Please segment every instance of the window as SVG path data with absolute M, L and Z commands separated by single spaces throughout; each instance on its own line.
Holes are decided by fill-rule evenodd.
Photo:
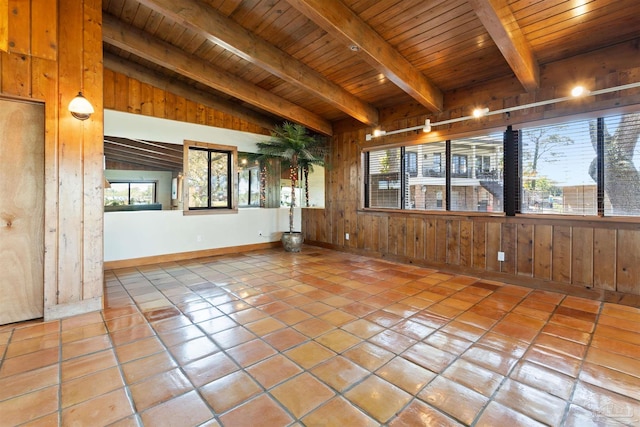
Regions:
M 418 169 L 417 152 L 412 151 L 408 151 L 405 153 L 406 169 L 406 173 L 411 177 L 416 177 L 418 173 Z
M 371 151 L 365 155 L 365 207 L 413 210 L 432 210 L 502 212 L 512 216 L 519 213 L 588 216 L 640 216 L 640 112 L 589 119 L 567 121 L 551 125 L 525 127 L 516 131 L 509 126 L 504 133 L 425 144 Z
M 640 126 L 640 113 L 611 116 L 600 120 L 598 136 L 602 139 L 603 145 L 602 165 L 604 173 L 604 196 L 603 205 L 605 215 L 625 216 L 632 215 L 636 216 L 640 215 L 640 160 L 638 130 Z M 592 120 L 591 124 L 592 128 L 598 125 Z
M 476 158 L 475 173 L 477 177 L 481 179 L 491 177 L 491 157 L 489 156 L 478 155 Z
M 596 156 L 592 143 L 590 130 L 591 120 L 580 120 L 553 125 L 525 128 L 520 131 L 522 168 L 521 173 L 521 213 L 530 213 L 584 215 L 597 215 L 597 183 L 589 173 Z
M 503 193 L 502 173 L 501 169 L 503 154 L 503 133 L 496 133 L 485 136 L 459 139 L 450 141 L 452 157 L 452 173 L 450 199 L 450 211 L 459 211 L 501 212 L 503 209 L 502 205 Z
M 442 153 L 438 152 L 439 153 L 434 153 L 432 157 L 433 157 L 432 167 L 430 171 L 430 175 L 428 176 L 434 176 L 441 177 L 443 176 L 442 157 Z
M 156 203 L 156 182 L 111 182 L 109 187 L 104 189 L 104 202 L 105 206 L 117 206 L 140 205 L 148 205 Z
M 235 169 L 233 159 L 238 156 L 235 147 L 221 146 L 185 141 L 185 161 L 187 201 L 185 205 L 185 210 L 219 209 L 231 209 L 235 207 L 233 194 L 234 182 L 233 178 Z
M 260 170 L 258 161 L 251 161 L 248 159 L 254 155 L 246 153 L 239 153 L 238 159 L 238 206 L 247 207 L 256 207 L 260 206 Z
M 368 206 L 376 208 L 400 208 L 401 204 L 401 148 L 393 148 L 382 150 L 372 151 L 368 153 L 368 190 L 367 194 L 368 198 Z
M 445 143 L 428 143 L 411 147 L 419 153 L 419 157 L 422 161 L 422 177 L 409 177 L 408 182 L 411 203 L 406 209 L 429 210 L 443 210 L 445 207 L 444 203 L 445 185 L 445 165 L 441 163 L 442 155 L 445 151 Z
M 463 178 L 467 178 L 467 155 L 453 154 L 452 157 L 451 170 L 452 168 L 452 177 Z
M 252 167 L 250 168 L 244 168 L 238 172 L 238 206 L 254 206 L 256 207 L 260 205 L 260 188 L 259 167 Z

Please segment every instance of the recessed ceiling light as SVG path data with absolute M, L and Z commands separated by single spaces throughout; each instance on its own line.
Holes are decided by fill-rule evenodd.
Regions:
M 354 52 L 358 52 L 360 50 L 359 46 L 358 46 L 354 44 L 355 45 L 351 45 L 350 44 L 349 49 Z

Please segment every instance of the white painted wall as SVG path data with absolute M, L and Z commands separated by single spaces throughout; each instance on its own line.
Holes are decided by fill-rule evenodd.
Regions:
M 113 261 L 168 254 L 269 242 L 280 240 L 281 232 L 288 230 L 288 208 L 263 209 L 257 208 L 239 209 L 238 214 L 183 215 L 182 211 L 155 211 L 111 212 L 105 213 L 104 256 L 104 261 Z M 298 231 L 300 226 L 300 209 L 295 209 L 295 217 Z
M 104 261 L 113 261 L 160 255 L 278 241 L 283 231 L 288 231 L 288 208 L 263 209 L 259 208 L 240 208 L 238 213 L 194 215 L 183 215 L 183 211 L 158 211 L 106 212 L 104 220 Z M 268 136 L 161 119 L 120 112 L 105 110 L 104 135 L 182 144 L 184 140 L 189 140 L 237 146 L 239 151 L 255 152 L 257 141 L 268 140 Z M 317 170 L 310 179 L 314 193 L 312 197 L 316 202 L 324 204 L 324 172 L 321 167 Z M 299 232 L 301 225 L 301 209 L 295 209 L 294 229 Z

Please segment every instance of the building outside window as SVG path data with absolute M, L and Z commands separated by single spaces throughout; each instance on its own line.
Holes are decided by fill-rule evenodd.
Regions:
M 451 168 L 452 177 L 467 178 L 467 155 L 454 154 L 452 155 Z
M 406 151 L 405 155 L 406 169 L 406 173 L 411 177 L 416 177 L 418 174 L 418 162 L 417 157 L 418 153 L 413 151 Z

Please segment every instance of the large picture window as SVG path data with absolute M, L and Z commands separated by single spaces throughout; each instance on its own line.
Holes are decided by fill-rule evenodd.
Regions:
M 423 210 L 502 212 L 512 215 L 519 213 L 588 216 L 640 216 L 640 112 L 628 114 L 569 121 L 549 125 L 507 129 L 504 134 L 490 134 L 484 136 L 371 151 L 366 154 L 366 176 L 365 207 Z
M 580 120 L 539 127 L 527 127 L 520 130 L 522 167 L 521 174 L 521 213 L 538 213 L 584 215 L 593 215 L 597 214 L 596 182 L 590 175 L 590 169 L 596 155 L 591 141 L 589 120 Z
M 460 211 L 501 212 L 503 208 L 502 166 L 503 162 L 503 134 L 492 134 L 488 136 L 441 142 L 436 142 L 397 148 L 372 151 L 367 154 L 368 164 L 368 207 L 404 209 L 411 210 L 445 210 Z M 447 155 L 450 151 L 450 171 L 447 170 Z
M 520 172 L 521 182 L 521 213 L 547 214 L 625 216 L 640 215 L 640 158 L 637 147 L 640 130 L 640 112 L 583 120 L 571 121 L 551 126 L 525 128 L 520 131 L 522 168 Z
M 185 167 L 187 179 L 186 184 L 186 210 L 223 209 L 231 209 L 235 207 L 234 198 L 234 181 L 235 169 L 234 160 L 237 156 L 237 152 L 234 147 L 214 145 L 201 143 L 185 142 Z

